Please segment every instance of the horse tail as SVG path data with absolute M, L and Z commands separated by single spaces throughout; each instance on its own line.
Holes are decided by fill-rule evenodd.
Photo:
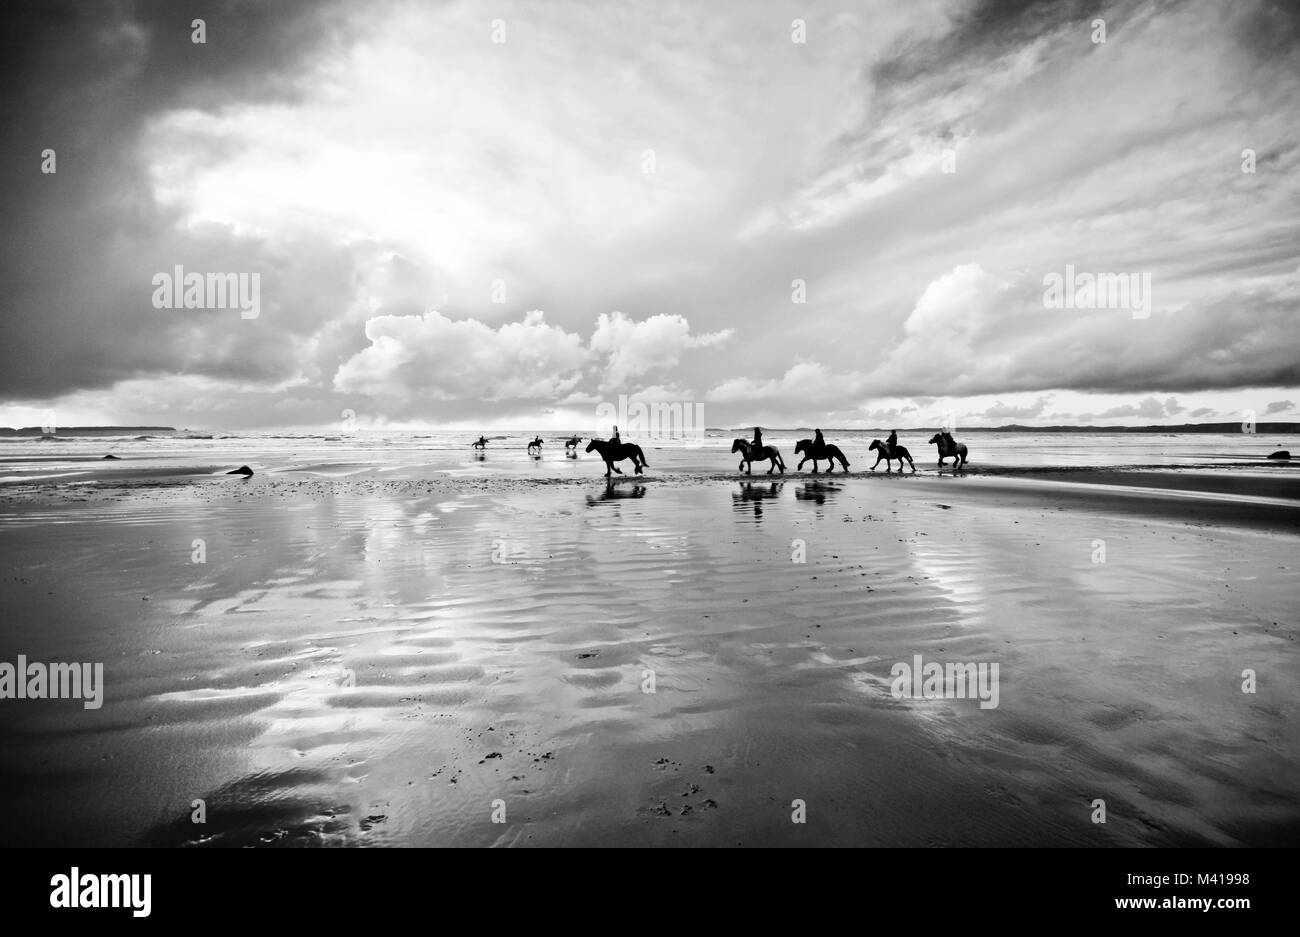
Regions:
M 633 445 L 633 448 L 642 466 L 648 467 L 648 462 L 645 458 L 642 448 L 638 445 Z

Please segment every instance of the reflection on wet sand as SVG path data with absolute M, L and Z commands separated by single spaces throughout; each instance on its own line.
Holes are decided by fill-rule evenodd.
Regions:
M 813 502 L 818 505 L 822 505 L 835 494 L 842 490 L 840 485 L 818 481 L 809 481 L 795 489 L 796 500 Z
M 759 482 L 739 482 L 740 490 L 732 492 L 733 508 L 736 512 L 748 513 L 748 505 L 752 503 L 752 512 L 755 518 L 761 518 L 763 513 L 762 502 L 768 500 L 777 499 L 783 487 L 784 482 L 771 482 L 766 484 Z
M 793 482 L 798 503 L 835 509 L 777 511 L 755 524 L 783 482 L 653 483 L 538 485 L 314 480 L 127 496 L 116 502 L 0 514 L 0 607 L 7 657 L 105 661 L 105 704 L 99 712 L 34 702 L 0 707 L 0 782 L 11 844 L 324 845 L 696 844 L 1051 845 L 1280 844 L 1295 835 L 1300 693 L 1275 683 L 1266 697 L 1244 697 L 1235 679 L 1244 658 L 1295 669 L 1293 537 L 1092 512 L 1031 485 L 985 498 L 947 479 L 909 482 L 905 497 L 868 480 Z M 970 700 L 896 699 L 890 692 L 891 665 L 915 659 L 1000 663 L 1000 706 L 986 711 Z M 799 830 L 772 791 L 792 791 L 821 805 Z M 1112 823 L 1093 825 L 1081 789 L 1107 799 Z M 1108 537 L 1110 562 L 1089 560 L 1097 535 Z M 194 538 L 206 541 L 206 563 L 191 562 Z M 499 799 L 508 822 L 490 820 Z
M 630 486 L 622 485 L 609 481 L 600 493 L 594 496 L 589 493 L 586 498 L 589 507 L 604 501 L 645 497 L 646 491 L 646 486 L 642 484 L 634 484 Z

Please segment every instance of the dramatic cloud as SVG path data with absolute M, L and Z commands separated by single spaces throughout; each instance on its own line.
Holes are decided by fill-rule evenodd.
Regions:
M 996 422 L 1077 418 L 1129 408 L 1128 420 L 1191 418 L 1242 412 L 1294 415 L 1300 362 L 1300 10 L 1273 0 L 1082 3 L 915 0 L 844 11 L 792 10 L 772 0 L 741 4 L 520 4 L 505 0 L 488 15 L 474 4 L 209 1 L 200 12 L 158 0 L 18 0 L 0 59 L 8 100 L 0 140 L 8 196 L 0 254 L 0 424 L 57 406 L 73 420 L 243 426 L 329 424 L 344 407 L 388 419 L 483 422 L 547 416 L 584 420 L 612 393 L 700 394 L 715 425 L 768 421 L 827 425 L 934 418 L 937 411 Z M 256 320 L 226 309 L 155 310 L 150 278 L 179 265 L 194 271 L 259 273 L 264 307 Z M 1125 308 L 1045 308 L 1043 278 L 1066 270 L 1150 277 L 1150 316 Z M 206 18 L 207 43 L 190 42 L 193 17 Z M 791 42 L 790 19 L 807 20 L 807 42 Z M 57 151 L 57 173 L 41 172 L 44 149 Z M 1095 17 L 1108 22 L 1106 43 L 1092 41 Z

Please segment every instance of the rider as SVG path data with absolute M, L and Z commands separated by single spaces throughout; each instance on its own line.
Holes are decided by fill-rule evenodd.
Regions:
M 480 448 L 486 448 L 486 440 L 485 436 L 481 435 L 474 445 Z
M 752 447 L 755 451 L 761 449 L 763 445 L 761 428 L 755 425 Z
M 813 448 L 814 452 L 821 452 L 824 448 L 826 444 L 821 430 L 818 427 L 815 431 L 815 436 L 813 442 Z
M 621 445 L 621 441 L 617 425 L 613 425 L 613 433 L 609 442 L 615 445 Z
M 955 449 L 955 442 L 950 432 L 945 428 L 940 431 L 941 437 L 949 447 Z
M 886 442 L 888 448 L 891 452 L 898 446 L 897 430 L 892 430 Z

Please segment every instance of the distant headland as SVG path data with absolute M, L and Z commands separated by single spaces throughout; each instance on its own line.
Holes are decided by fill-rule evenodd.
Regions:
M 0 437 L 33 436 L 38 437 L 51 435 L 56 436 L 113 436 L 130 434 L 169 433 L 177 432 L 174 427 L 158 426 L 76 426 L 72 427 L 56 426 L 51 434 L 41 427 L 24 427 L 18 428 L 0 427 Z

